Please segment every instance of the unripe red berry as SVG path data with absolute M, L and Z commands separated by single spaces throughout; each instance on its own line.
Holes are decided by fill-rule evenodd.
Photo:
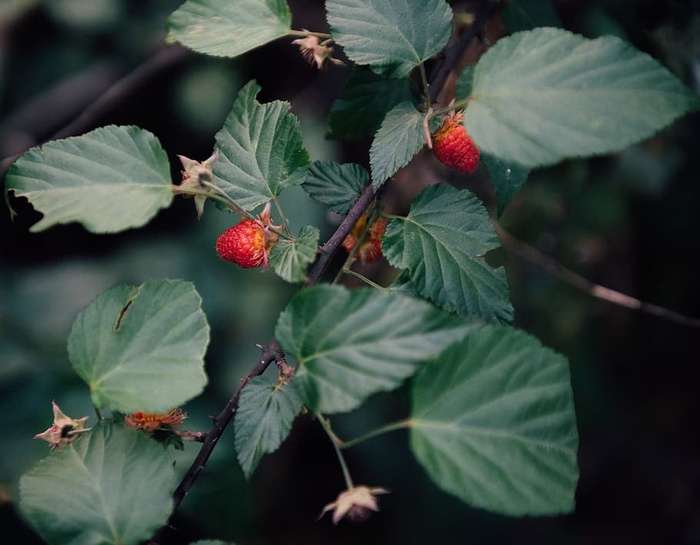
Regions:
M 379 258 L 382 254 L 381 246 L 382 242 L 381 237 L 385 234 L 387 223 L 386 218 L 378 217 L 371 226 L 356 254 L 356 258 L 363 263 L 372 262 Z M 362 235 L 366 228 L 367 220 L 367 215 L 366 213 L 361 216 L 343 242 L 344 248 L 350 253 Z
M 472 139 L 467 133 L 462 121 L 464 113 L 460 112 L 454 115 L 447 116 L 440 127 L 433 136 L 433 151 L 436 157 L 445 165 L 467 173 L 473 173 L 478 165 L 480 151 Z

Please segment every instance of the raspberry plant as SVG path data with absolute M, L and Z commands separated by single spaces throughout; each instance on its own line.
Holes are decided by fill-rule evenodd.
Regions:
M 259 340 L 263 353 L 207 431 L 181 432 L 182 407 L 202 393 L 208 379 L 203 365 L 211 334 L 196 285 L 179 279 L 150 279 L 137 286 L 119 285 L 100 295 L 76 317 L 67 343 L 70 366 L 85 383 L 97 416 L 86 424 L 84 415 L 67 416 L 54 404 L 54 425 L 40 436 L 54 449 L 20 480 L 21 507 L 30 522 L 47 543 L 167 543 L 166 528 L 225 432 L 234 433 L 237 461 L 249 479 L 264 456 L 272 455 L 287 438 L 297 417 L 314 419 L 331 440 L 345 483 L 336 500 L 318 498 L 318 512 L 333 511 L 333 521 L 366 519 L 387 500 L 391 482 L 357 482 L 343 453 L 357 444 L 397 429 L 408 429 L 410 450 L 436 486 L 472 506 L 511 516 L 540 516 L 572 512 L 578 476 L 576 420 L 567 359 L 512 325 L 514 315 L 505 269 L 488 264 L 487 254 L 501 245 L 494 223 L 534 169 L 572 158 L 615 152 L 652 135 L 699 105 L 699 99 L 657 61 L 612 36 L 591 40 L 557 28 L 537 28 L 500 37 L 470 67 L 455 73 L 455 51 L 483 34 L 485 20 L 500 8 L 498 2 L 482 2 L 466 28 L 445 0 L 326 0 L 328 29 L 294 29 L 289 8 L 283 0 L 188 0 L 169 17 L 167 39 L 204 55 L 236 58 L 273 41 L 283 41 L 319 68 L 350 73 L 328 120 L 334 138 L 371 138 L 366 165 L 315 160 L 304 147 L 299 123 L 286 101 L 259 102 L 260 84 L 249 80 L 238 93 L 208 159 L 181 158 L 182 180 L 171 180 L 169 158 L 179 150 L 164 150 L 155 134 L 134 126 L 107 126 L 30 149 L 9 168 L 6 180 L 8 199 L 26 198 L 42 216 L 31 231 L 77 221 L 92 233 L 114 233 L 143 226 L 177 198 L 191 198 L 198 215 L 230 212 L 246 228 L 224 233 L 220 247 L 243 257 L 242 267 L 266 266 L 283 281 L 300 287 L 274 323 L 274 338 Z M 473 192 L 440 182 L 416 193 L 406 214 L 390 213 L 385 207 L 388 180 L 434 143 L 437 158 L 470 173 L 479 159 L 498 197 L 497 211 L 491 213 Z M 339 438 L 333 427 L 334 415 L 356 411 L 378 392 L 392 392 L 406 385 L 410 402 L 409 416 L 352 438 Z M 317 225 L 291 225 L 278 196 L 295 185 L 343 219 L 325 242 Z M 385 286 L 362 276 L 352 263 L 376 260 L 379 250 L 397 273 Z M 172 468 L 172 448 L 190 440 L 202 444 L 180 478 Z M 456 121 L 460 142 L 444 152 L 441 126 Z M 345 274 L 360 277 L 368 286 L 351 289 L 340 285 Z M 454 96 L 445 87 L 448 72 L 457 74 Z M 348 260 L 339 268 L 332 258 L 347 251 Z

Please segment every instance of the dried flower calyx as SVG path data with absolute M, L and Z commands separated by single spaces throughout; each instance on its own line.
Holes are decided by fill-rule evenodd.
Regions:
M 43 432 L 34 436 L 35 439 L 41 439 L 48 442 L 52 449 L 57 449 L 76 440 L 80 434 L 91 430 L 84 427 L 85 423 L 89 417 L 87 416 L 77 419 L 73 419 L 64 414 L 60 409 L 56 403 L 52 400 L 53 415 L 54 413 L 53 425 Z
M 374 512 L 379 511 L 376 495 L 390 493 L 386 489 L 378 487 L 370 488 L 366 486 L 355 486 L 340 493 L 335 502 L 330 503 L 325 506 L 320 516 L 329 511 L 333 511 L 332 519 L 333 523 L 337 525 L 340 520 L 344 518 L 354 522 L 363 522 Z
M 130 414 L 125 417 L 125 423 L 130 427 L 137 429 L 141 429 L 147 432 L 152 432 L 163 429 L 170 430 L 179 427 L 187 417 L 187 414 L 177 407 L 166 413 L 147 413 L 139 411 Z

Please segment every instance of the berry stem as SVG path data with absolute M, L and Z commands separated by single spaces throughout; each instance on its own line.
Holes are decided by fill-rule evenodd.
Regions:
M 326 33 L 310 31 L 302 30 L 295 30 L 291 29 L 287 31 L 287 36 L 293 37 L 304 38 L 308 36 L 314 36 L 320 39 L 327 40 L 332 40 L 332 36 L 330 34 Z
M 374 429 L 354 439 L 347 441 L 342 441 L 338 439 L 339 443 L 338 448 L 343 449 L 350 448 L 371 438 L 393 431 L 401 429 L 410 428 L 413 424 L 413 420 L 410 418 L 409 418 L 387 424 Z
M 341 272 L 350 276 L 357 278 L 371 287 L 383 291 L 389 291 L 389 289 L 378 284 L 371 280 L 365 276 L 353 270 L 346 265 L 341 270 Z
M 349 490 L 354 488 L 354 484 L 352 480 L 351 476 L 343 455 L 341 449 L 342 442 L 337 437 L 331 429 L 329 421 L 320 413 L 316 413 L 316 416 L 324 430 L 330 439 L 338 458 L 339 462 L 348 491 Z

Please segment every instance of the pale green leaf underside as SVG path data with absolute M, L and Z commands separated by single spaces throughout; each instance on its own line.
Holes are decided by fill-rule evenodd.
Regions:
M 303 183 L 309 167 L 309 156 L 304 148 L 297 118 L 291 113 L 289 103 L 278 101 L 261 104 L 255 98 L 261 87 L 252 80 L 242 88 L 223 127 L 215 136 L 220 154 L 213 167 L 214 182 L 243 209 L 252 210 L 277 195 L 285 188 Z
M 153 413 L 164 412 L 187 401 L 200 393 L 208 381 L 202 365 L 209 338 L 209 327 L 201 307 L 201 298 L 190 282 L 169 280 L 150 280 L 140 286 L 120 286 L 104 292 L 76 317 L 68 341 L 69 358 L 77 374 L 89 385 L 93 403 L 97 408 L 109 404 L 112 408 L 126 413 L 141 411 Z
M 434 356 L 448 344 L 462 336 L 473 324 L 442 312 L 423 301 L 400 295 L 365 289 L 348 290 L 338 286 L 322 285 L 297 293 L 278 319 L 275 335 L 287 356 L 297 360 L 295 382 L 306 404 L 313 410 L 328 414 L 349 411 L 357 407 L 370 395 L 376 392 L 393 390 L 416 371 L 420 364 Z
M 271 250 L 269 259 L 271 267 L 281 278 L 289 282 L 300 282 L 306 279 L 308 266 L 316 257 L 320 235 L 319 229 L 314 226 L 305 226 L 300 229 L 298 237 L 293 240 L 280 239 Z
M 361 165 L 353 163 L 346 163 L 342 164 L 331 161 L 317 161 L 312 164 L 303 186 L 306 192 L 316 200 L 328 206 L 330 210 L 339 214 L 346 214 L 357 200 L 366 186 L 369 182 L 369 174 Z
M 162 446 L 143 433 L 123 426 L 105 423 L 97 425 L 94 429 L 40 461 L 20 479 L 21 508 L 45 541 L 51 544 L 78 543 L 82 545 L 125 545 L 145 542 L 166 521 L 172 510 L 172 495 L 177 483 L 172 461 Z
M 294 384 L 286 384 L 279 386 L 272 384 L 264 377 L 255 377 L 248 382 L 242 391 L 234 423 L 235 443 L 239 463 L 246 477 L 250 477 L 257 467 L 264 454 L 274 452 L 289 435 L 294 420 L 301 410 L 303 404 Z
M 357 64 L 368 64 L 378 73 L 391 77 L 399 78 L 407 76 L 411 70 L 443 49 L 451 36 L 452 10 L 444 0 L 327 0 L 326 6 L 333 39 L 342 46 L 347 56 Z
M 423 126 L 424 114 L 416 110 L 415 106 L 409 102 L 402 102 L 393 108 L 385 117 L 372 143 L 370 150 L 370 162 L 373 186 L 377 189 L 388 179 L 409 162 L 426 145 L 426 136 Z
M 577 459 L 578 439 L 568 365 L 566 358 L 542 346 L 537 339 L 507 326 L 487 326 L 468 334 L 423 368 L 412 383 L 412 400 L 410 442 L 413 452 L 435 482 L 442 488 L 472 505 L 509 515 L 549 515 L 572 511 L 578 474 Z
M 188 0 L 169 17 L 167 39 L 169 43 L 178 42 L 193 50 L 213 56 L 228 57 L 236 57 L 285 35 L 291 27 L 291 15 L 285 0 L 237 0 L 233 2 L 229 0 Z
M 489 220 L 488 213 L 478 199 L 471 192 L 454 188 L 445 184 L 438 184 L 425 188 L 414 200 L 407 218 L 393 218 L 388 227 L 383 242 L 383 253 L 393 266 L 404 269 L 408 269 L 412 286 L 421 296 L 431 300 L 446 310 L 455 311 L 464 316 L 481 318 L 488 321 L 508 322 L 512 320 L 513 310 L 510 303 L 507 279 L 503 268 L 494 269 L 487 264 L 484 258 L 486 252 L 499 246 L 500 242 Z
M 95 233 L 113 233 L 144 225 L 162 208 L 169 206 L 173 198 L 168 158 L 157 138 L 149 132 L 134 126 L 105 126 L 80 136 L 53 141 L 29 150 L 12 165 L 7 175 L 6 189 L 21 197 L 26 197 L 43 216 L 30 230 L 35 232 L 44 230 L 56 224 L 79 222 L 88 230 Z
M 475 69 L 471 101 L 465 115 L 465 126 L 483 152 L 492 154 L 508 162 L 517 162 L 526 167 L 535 167 L 555 163 L 565 158 L 613 152 L 652 135 L 680 116 L 700 106 L 700 100 L 661 64 L 617 38 L 607 37 L 589 40 L 564 30 L 542 28 L 531 31 L 518 33 L 501 40 L 482 57 Z

